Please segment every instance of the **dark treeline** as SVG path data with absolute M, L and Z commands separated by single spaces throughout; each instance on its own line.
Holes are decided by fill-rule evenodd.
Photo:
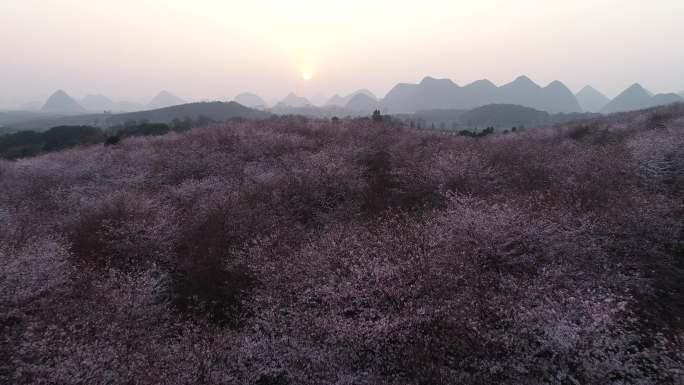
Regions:
M 174 119 L 171 124 L 159 123 L 152 123 L 145 121 L 139 122 L 132 120 L 128 121 L 123 124 L 103 129 L 98 127 L 83 125 L 77 125 L 71 126 L 67 125 L 53 127 L 46 131 L 40 132 L 29 130 L 0 136 L 0 157 L 4 159 L 14 159 L 35 156 L 42 153 L 58 151 L 78 146 L 103 143 L 108 145 L 118 143 L 120 139 L 127 137 L 164 135 L 172 131 L 177 132 L 183 132 L 195 127 L 202 127 L 214 122 L 210 118 L 201 117 L 195 120 L 189 118 L 181 119 Z
M 207 117 L 201 116 L 194 120 L 188 117 L 181 119 L 173 119 L 170 124 L 131 120 L 105 129 L 87 125 L 65 125 L 53 127 L 46 131 L 40 132 L 31 130 L 21 131 L 15 133 L 0 135 L 0 158 L 10 160 L 34 156 L 44 153 L 58 151 L 79 146 L 96 144 L 113 145 L 119 143 L 121 139 L 128 137 L 165 135 L 170 132 L 184 132 L 196 127 L 204 127 L 217 121 Z M 357 120 L 390 123 L 395 122 L 390 115 L 382 115 L 377 109 L 370 118 L 357 118 Z M 480 137 L 492 132 L 487 132 L 483 134 L 472 134 L 468 132 L 466 136 Z M 341 118 L 333 117 L 332 122 L 339 122 Z M 228 119 L 240 121 L 240 118 Z

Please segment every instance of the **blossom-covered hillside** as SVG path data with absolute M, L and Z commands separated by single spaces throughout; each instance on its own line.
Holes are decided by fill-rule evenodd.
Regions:
M 0 383 L 22 384 L 681 384 L 684 379 L 683 317 L 684 305 L 684 108 L 683 104 L 579 122 L 475 138 L 415 130 L 365 120 L 327 121 L 281 118 L 258 122 L 228 123 L 155 137 L 133 137 L 111 146 L 94 145 L 0 164 Z

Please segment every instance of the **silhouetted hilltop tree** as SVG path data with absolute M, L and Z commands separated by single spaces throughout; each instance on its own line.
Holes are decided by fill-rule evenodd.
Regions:
M 470 130 L 462 130 L 457 133 L 461 136 L 466 136 L 475 138 L 479 138 L 484 137 L 490 135 L 494 133 L 494 127 L 488 127 L 483 130 L 479 132 Z

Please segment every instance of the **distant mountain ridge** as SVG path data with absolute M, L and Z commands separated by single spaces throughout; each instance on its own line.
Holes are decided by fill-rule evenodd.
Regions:
M 378 101 L 374 98 L 365 93 L 359 92 L 349 100 L 347 104 L 344 107 L 348 110 L 367 114 L 371 113 L 375 110 L 380 108 Z
M 80 104 L 87 110 L 93 112 L 101 112 L 105 111 L 116 112 L 129 112 L 142 110 L 146 107 L 142 105 L 134 102 L 122 101 L 116 102 L 101 94 L 89 94 L 80 100 Z
M 360 89 L 348 95 L 343 97 L 337 94 L 330 98 L 323 106 L 334 106 L 345 107 L 356 95 L 362 94 L 376 101 L 379 99 L 370 91 L 366 89 Z
M 587 85 L 575 95 L 582 109 L 587 112 L 600 112 L 610 101 L 610 99 L 600 92 L 591 86 Z
M 602 109 L 601 112 L 606 113 L 622 112 L 627 111 L 643 109 L 661 105 L 669 104 L 679 102 L 684 102 L 684 98 L 674 93 L 666 94 L 659 94 L 653 95 L 639 84 L 635 83 L 622 92 Z
M 430 77 L 426 77 L 418 84 L 401 83 L 392 88 L 383 101 L 384 107 L 391 113 L 410 113 L 421 110 L 430 109 L 470 109 L 489 104 L 515 104 L 553 113 L 566 112 L 581 112 L 582 110 L 574 94 L 560 81 L 554 81 L 545 87 L 541 87 L 525 76 L 521 76 L 509 83 L 498 87 L 488 80 L 482 79 L 462 87 L 448 79 L 437 79 Z
M 314 106 L 309 100 L 304 97 L 299 96 L 291 92 L 283 99 L 277 105 L 288 107 L 293 107 L 298 108 L 303 107 Z
M 365 116 L 378 107 L 384 114 L 403 114 L 429 110 L 442 110 L 465 111 L 490 104 L 514 104 L 552 113 L 566 113 L 595 112 L 608 113 L 643 109 L 666 104 L 684 102 L 684 92 L 654 94 L 637 83 L 629 87 L 612 100 L 588 84 L 574 95 L 561 81 L 553 81 L 543 88 L 526 76 L 520 76 L 511 82 L 498 86 L 486 79 L 478 80 L 461 87 L 450 79 L 439 79 L 427 76 L 419 84 L 400 83 L 394 86 L 383 99 L 379 99 L 368 89 L 360 89 L 346 96 L 335 95 L 327 100 L 323 106 L 318 107 L 306 98 L 290 93 L 272 108 L 268 108 L 265 100 L 256 94 L 245 92 L 236 96 L 235 101 L 244 106 L 268 111 L 278 114 L 290 114 L 320 117 L 345 116 Z M 147 107 L 138 103 L 123 101 L 114 101 L 103 94 L 90 94 L 79 100 L 74 99 L 62 90 L 58 90 L 49 97 L 45 103 L 37 102 L 22 106 L 24 112 L 37 111 L 47 117 L 57 115 L 65 116 L 92 115 L 110 112 L 115 114 L 158 109 L 187 103 L 183 100 L 167 91 L 162 91 L 151 100 Z M 38 117 L 28 114 L 14 114 L 12 120 L 15 125 L 22 115 L 28 122 Z
M 86 113 L 86 110 L 74 99 L 62 90 L 58 90 L 49 97 L 41 109 L 41 112 L 64 114 L 79 114 Z

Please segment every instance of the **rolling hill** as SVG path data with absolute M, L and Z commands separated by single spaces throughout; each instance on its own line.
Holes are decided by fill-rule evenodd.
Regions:
M 423 128 L 433 128 L 443 130 L 471 130 L 491 127 L 499 129 L 510 129 L 514 127 L 530 127 L 593 118 L 599 115 L 594 113 L 560 113 L 554 114 L 519 105 L 505 104 L 490 104 L 470 110 L 442 109 L 419 111 L 413 114 L 399 114 L 394 116 L 408 125 Z
M 460 119 L 466 127 L 477 128 L 491 127 L 498 128 L 527 127 L 547 123 L 550 119 L 550 114 L 544 111 L 540 111 L 532 108 L 518 105 L 502 104 L 493 104 L 476 108 L 461 114 Z
M 235 102 L 200 102 L 196 103 L 188 103 L 159 109 L 112 115 L 107 121 L 110 125 L 123 123 L 130 120 L 139 121 L 147 121 L 151 123 L 169 123 L 176 119 L 181 119 L 188 118 L 195 120 L 202 117 L 210 119 L 214 121 L 223 121 L 235 118 L 256 119 L 263 119 L 268 118 L 271 114 L 261 111 L 249 108 Z
M 189 118 L 196 121 L 200 117 L 219 122 L 234 118 L 259 119 L 268 118 L 272 114 L 249 108 L 235 102 L 199 102 L 179 105 L 158 109 L 116 114 L 107 113 L 72 115 L 22 114 L 13 118 L 8 113 L 6 131 L 29 130 L 41 131 L 57 126 L 66 126 L 85 125 L 105 128 L 125 123 L 129 121 L 146 121 L 152 123 L 169 123 L 176 119 L 182 119 Z M 20 119 L 23 115 L 26 119 Z

